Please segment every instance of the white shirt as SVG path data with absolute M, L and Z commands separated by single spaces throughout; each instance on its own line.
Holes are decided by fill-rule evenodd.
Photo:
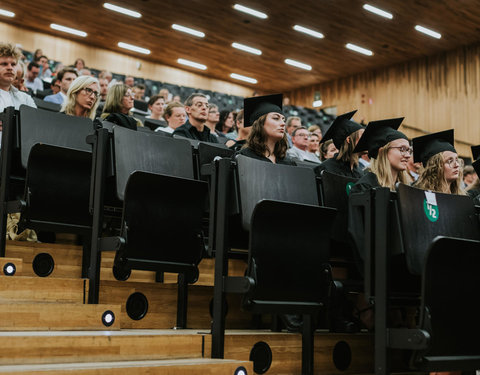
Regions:
M 5 108 L 9 106 L 13 106 L 17 111 L 21 105 L 24 104 L 32 107 L 37 108 L 37 107 L 31 96 L 26 93 L 19 90 L 13 86 L 11 86 L 9 91 L 1 90 L 0 88 L 0 112 L 3 112 Z
M 173 133 L 174 131 L 174 129 L 169 127 L 159 127 L 154 130 L 157 131 L 155 132 L 162 131 L 169 133 Z

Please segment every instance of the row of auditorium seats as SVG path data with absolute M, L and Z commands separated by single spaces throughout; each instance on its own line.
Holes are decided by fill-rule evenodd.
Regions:
M 436 207 L 430 207 L 422 190 L 401 185 L 396 193 L 383 188 L 350 197 L 350 209 L 346 209 L 351 180 L 327 174 L 317 177 L 313 168 L 276 165 L 240 156 L 233 159 L 231 151 L 219 145 L 162 136 L 158 133 L 133 131 L 105 122 L 99 127 L 90 120 L 22 106 L 19 113 L 8 107 L 3 116 L 0 200 L 0 257 L 5 255 L 6 214 L 22 211 L 21 227 L 76 233 L 84 235 L 83 275 L 89 279 L 89 303 L 98 303 L 101 253 L 115 250 L 114 273 L 119 280 L 127 280 L 132 269 L 156 271 L 159 282 L 164 272 L 178 273 L 177 327 L 184 327 L 187 318 L 188 286 L 198 278 L 198 264 L 204 256 L 215 257 L 215 273 L 212 336 L 212 357 L 223 358 L 226 292 L 243 294 L 243 308 L 253 313 L 303 314 L 302 343 L 302 373 L 313 374 L 314 317 L 321 311 L 329 311 L 343 285 L 333 278 L 330 258 L 336 255 L 330 241 L 344 239 L 346 214 L 356 219 L 348 221 L 353 241 L 347 241 L 363 261 L 357 264 L 363 269 L 365 295 L 375 303 L 375 374 L 390 374 L 389 351 L 402 348 L 408 356 L 410 369 L 420 371 L 472 370 L 480 367 L 479 327 L 476 323 L 477 300 L 476 293 L 479 284 L 480 242 L 478 215 L 470 197 L 436 194 Z M 387 324 L 389 307 L 415 306 L 421 313 L 415 327 L 401 328 Z M 241 256 L 249 263 L 244 277 L 230 277 L 228 271 L 228 259 Z M 288 217 L 288 231 L 283 229 Z

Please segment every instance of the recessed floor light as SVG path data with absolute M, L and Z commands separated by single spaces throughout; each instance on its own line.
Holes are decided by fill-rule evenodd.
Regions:
M 117 45 L 122 48 L 130 50 L 136 52 L 144 54 L 149 54 L 152 52 L 148 49 L 144 48 L 126 43 L 122 42 L 119 42 Z
M 109 3 L 104 3 L 103 6 L 105 8 L 122 14 L 130 16 L 136 18 L 140 18 L 142 17 L 141 13 L 125 8 Z
M 233 47 L 240 50 L 257 55 L 261 55 L 262 53 L 262 51 L 261 50 L 238 43 L 234 42 L 233 44 L 232 42 L 232 47 Z
M 176 24 L 172 24 L 172 28 L 175 30 L 190 34 L 201 38 L 205 37 L 205 33 L 202 32 L 197 30 L 180 25 Z
M 13 17 L 15 16 L 15 12 L 14 14 L 13 12 L 2 9 L 0 9 L 0 15 L 2 15 L 8 17 Z
M 207 68 L 207 66 L 199 63 L 188 60 L 181 58 L 180 58 L 176 61 L 180 64 L 192 67 L 198 69 L 202 70 L 206 70 Z
M 372 51 L 356 45 L 351 43 L 347 43 L 349 44 L 346 44 L 346 48 L 354 51 L 368 56 L 372 56 L 373 54 L 373 52 Z
M 264 19 L 268 18 L 267 14 L 264 13 L 245 6 L 239 4 L 235 4 L 234 7 L 234 9 L 254 16 L 259 18 Z
M 415 28 L 418 31 L 435 38 L 438 39 L 442 38 L 441 37 L 441 34 L 425 27 L 418 25 L 416 25 Z
M 234 73 L 231 73 L 230 76 L 232 78 L 243 81 L 250 83 L 255 84 L 258 82 L 256 79 L 249 77 Z
M 376 7 L 372 6 L 368 4 L 364 4 L 363 7 L 366 10 L 370 12 L 386 18 L 391 19 L 393 18 L 393 15 L 390 13 Z
M 295 30 L 309 35 L 318 38 L 324 38 L 324 35 L 321 33 L 317 31 L 305 27 L 298 25 L 293 26 L 294 31 Z
M 312 70 L 312 67 L 309 65 L 295 60 L 289 59 L 285 59 L 285 63 L 302 69 L 308 70 Z
M 87 33 L 83 31 L 60 25 L 52 23 L 51 25 L 50 23 L 50 27 L 55 30 L 60 31 L 71 34 L 83 37 L 87 37 Z

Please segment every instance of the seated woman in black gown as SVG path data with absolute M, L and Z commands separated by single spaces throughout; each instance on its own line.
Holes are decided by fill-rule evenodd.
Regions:
M 462 187 L 462 174 L 463 160 L 459 158 L 454 146 L 454 129 L 443 131 L 419 137 L 413 138 L 414 156 L 414 162 L 422 162 L 424 168 L 417 181 L 414 186 L 425 190 L 429 190 L 442 193 L 464 195 L 466 194 Z
M 408 183 L 407 170 L 407 165 L 412 153 L 408 138 L 401 132 L 397 130 L 404 118 L 397 118 L 370 122 L 355 148 L 354 152 L 368 151 L 368 154 L 371 159 L 371 164 L 365 175 L 352 187 L 351 192 L 352 193 L 365 191 L 375 187 L 387 187 L 394 191 L 396 182 Z
M 320 171 L 324 170 L 328 172 L 343 176 L 358 178 L 362 177 L 364 173 L 358 164 L 358 160 L 359 156 L 353 152 L 357 143 L 364 131 L 364 127 L 357 123 L 351 120 L 356 111 L 354 111 L 338 116 L 325 134 L 320 143 L 323 143 L 332 139 L 335 146 L 339 151 L 333 158 L 326 160 L 318 167 Z
M 285 117 L 282 111 L 282 94 L 276 94 L 274 95 L 260 96 L 244 99 L 244 127 L 252 126 L 252 129 L 245 145 L 240 151 L 239 154 L 254 158 L 260 160 L 273 163 L 281 164 L 296 165 L 294 161 L 286 157 L 286 153 L 288 146 L 285 127 Z

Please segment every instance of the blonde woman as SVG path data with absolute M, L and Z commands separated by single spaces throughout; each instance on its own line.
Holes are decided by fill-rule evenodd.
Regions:
M 115 123 L 118 125 L 135 130 L 139 126 L 143 126 L 142 122 L 130 115 L 130 111 L 133 107 L 134 103 L 134 96 L 131 88 L 124 84 L 114 84 L 108 91 L 103 111 L 100 117 L 107 120 Z
M 408 183 L 407 166 L 409 160 L 412 154 L 412 150 L 409 144 L 408 139 L 403 133 L 397 130 L 404 118 L 397 118 L 370 122 L 355 149 L 354 152 L 368 151 L 368 154 L 371 159 L 370 167 L 366 174 L 352 187 L 351 192 L 352 193 L 365 191 L 375 187 L 387 187 L 391 190 L 395 190 L 395 185 L 397 182 Z
M 96 78 L 89 76 L 79 76 L 71 84 L 67 93 L 67 98 L 63 103 L 61 111 L 68 115 L 82 117 L 86 117 L 91 119 L 95 119 L 96 110 L 99 103 L 99 83 Z
M 364 131 L 364 127 L 351 120 L 356 111 L 354 111 L 338 116 L 334 121 L 324 136 L 320 143 L 322 144 L 331 139 L 334 145 L 339 151 L 334 157 L 326 160 L 319 166 L 320 171 L 325 171 L 344 176 L 358 178 L 362 177 L 364 173 L 358 164 L 358 160 L 359 156 L 354 151 L 355 146 L 362 135 Z
M 454 129 L 443 131 L 419 137 L 413 139 L 414 157 L 414 162 L 422 162 L 424 169 L 415 184 L 415 187 L 436 192 L 461 195 L 467 195 L 462 187 L 462 174 L 463 160 L 459 158 L 454 147 Z

